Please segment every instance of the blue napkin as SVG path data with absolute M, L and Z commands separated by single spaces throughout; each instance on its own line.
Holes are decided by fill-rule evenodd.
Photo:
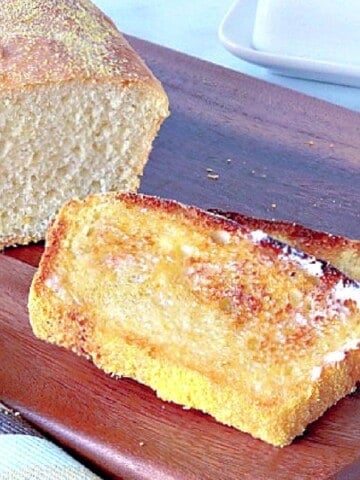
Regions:
M 0 404 L 0 480 L 94 480 L 100 478 L 69 455 L 63 450 L 45 438 L 19 415 L 19 413 L 11 410 Z

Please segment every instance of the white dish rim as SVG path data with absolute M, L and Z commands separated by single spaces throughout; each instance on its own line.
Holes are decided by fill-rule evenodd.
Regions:
M 309 78 L 354 86 L 360 86 L 360 66 L 324 61 L 307 58 L 277 54 L 256 50 L 252 45 L 252 34 L 247 36 L 245 39 L 241 39 L 241 35 L 234 34 L 233 25 L 235 21 L 239 32 L 245 25 L 249 30 L 249 25 L 254 25 L 255 16 L 256 12 L 257 0 L 236 0 L 232 5 L 222 20 L 219 26 L 218 33 L 219 40 L 229 52 L 245 61 L 265 67 L 278 73 L 290 76 L 299 76 L 302 78 Z M 245 10 L 247 14 L 241 15 Z

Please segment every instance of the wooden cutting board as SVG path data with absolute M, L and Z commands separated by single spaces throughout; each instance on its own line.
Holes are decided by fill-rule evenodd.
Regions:
M 115 380 L 98 370 L 89 362 L 61 349 L 36 340 L 29 327 L 26 305 L 29 285 L 42 251 L 42 245 L 7 250 L 7 256 L 0 255 L 0 398 L 68 449 L 110 478 L 158 480 L 319 479 L 360 479 L 360 392 L 341 400 L 289 447 L 277 449 L 240 432 L 219 424 L 207 415 L 158 400 L 151 390 L 130 380 Z M 360 118 L 358 114 L 187 56 L 131 38 L 131 42 L 162 81 L 170 97 L 172 114 L 163 127 L 154 148 L 144 176 L 141 191 L 168 197 L 207 208 L 214 207 L 265 217 L 297 221 L 311 227 L 360 239 L 360 198 L 359 191 L 360 169 Z M 208 178 L 208 173 L 218 173 L 218 179 Z

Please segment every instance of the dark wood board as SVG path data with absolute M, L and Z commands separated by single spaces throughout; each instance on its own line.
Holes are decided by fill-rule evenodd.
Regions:
M 8 257 L 0 255 L 0 397 L 60 443 L 111 478 L 138 479 L 230 479 L 360 479 L 360 391 L 342 400 L 309 428 L 306 435 L 284 449 L 277 449 L 236 430 L 220 425 L 207 415 L 159 401 L 151 390 L 130 380 L 114 380 L 98 370 L 89 362 L 61 349 L 36 340 L 30 330 L 26 309 L 27 293 L 34 269 L 25 263 L 37 265 L 43 246 L 33 246 L 6 250 Z M 141 191 L 175 199 L 207 208 L 216 207 L 259 216 L 297 221 L 311 227 L 360 239 L 360 197 L 358 193 L 360 174 L 360 118 L 358 114 L 302 95 L 136 39 L 129 39 L 164 84 L 170 98 L 172 115 L 165 123 L 157 139 L 143 178 Z M 219 174 L 217 181 L 207 178 L 207 167 Z
M 238 73 L 206 62 L 167 50 L 153 50 L 150 55 L 146 44 L 140 41 L 132 41 L 133 45 L 142 53 L 164 85 L 169 95 L 172 114 L 163 126 L 150 161 L 146 168 L 141 190 L 147 193 L 173 198 L 207 208 L 214 205 L 225 210 L 234 209 L 256 216 L 297 221 L 311 227 L 360 239 L 360 114 Z M 221 176 L 215 181 L 207 178 L 207 168 L 211 168 Z

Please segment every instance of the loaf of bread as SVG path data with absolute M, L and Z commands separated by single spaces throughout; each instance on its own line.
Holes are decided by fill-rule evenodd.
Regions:
M 277 446 L 287 445 L 328 408 L 354 389 L 360 378 L 360 284 L 348 278 L 328 264 L 271 238 L 262 231 L 192 207 L 187 207 L 173 201 L 132 194 L 91 195 L 83 201 L 73 199 L 63 207 L 48 232 L 45 252 L 32 284 L 29 299 L 30 322 L 36 336 L 90 358 L 99 367 L 111 374 L 133 378 L 153 388 L 160 398 L 207 412 L 218 420 Z
M 121 191 L 136 191 L 154 138 L 163 120 L 168 114 L 168 100 L 163 88 L 109 19 L 88 0 L 13 0 L 0 2 L 0 247 L 16 244 L 24 244 L 42 239 L 49 220 L 63 203 L 73 197 L 81 198 L 92 192 Z
M 328 262 L 351 278 L 360 282 L 360 241 L 310 229 L 296 223 L 292 223 L 284 221 L 274 221 L 251 217 L 245 215 L 237 212 L 226 212 L 219 210 L 211 209 L 212 212 L 226 217 L 230 219 L 253 229 L 261 229 L 269 235 L 294 247 L 318 258 Z

